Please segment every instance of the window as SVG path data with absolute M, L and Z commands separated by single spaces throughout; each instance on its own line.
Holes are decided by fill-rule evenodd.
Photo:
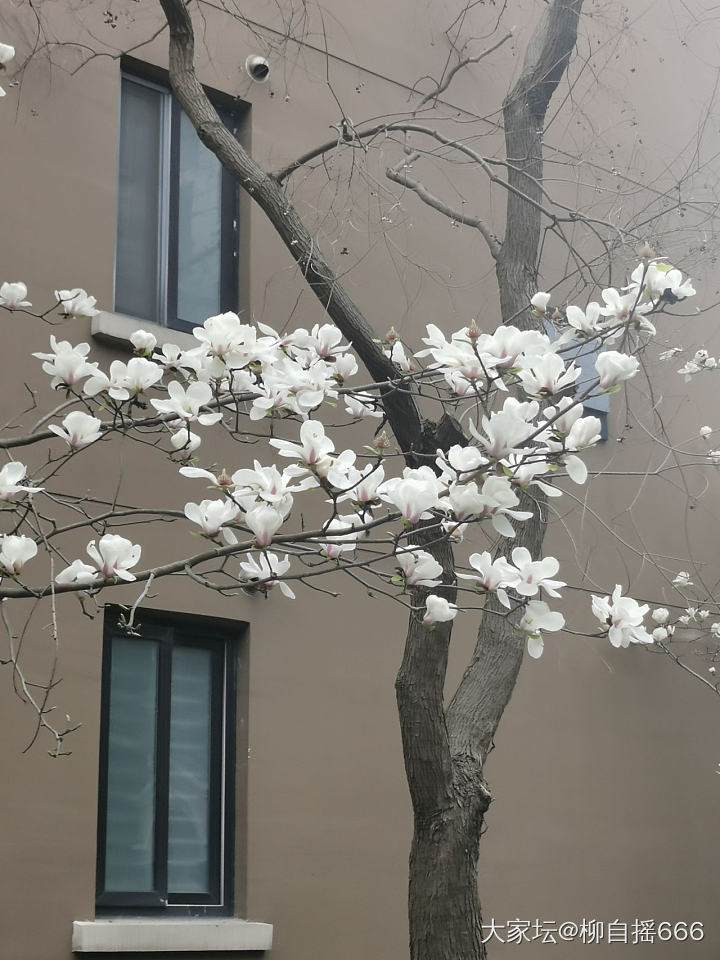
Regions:
M 562 355 L 566 362 L 574 361 L 581 371 L 575 385 L 575 393 L 583 393 L 593 381 L 597 380 L 597 373 L 595 369 L 595 362 L 603 347 L 595 340 L 588 342 L 579 342 L 575 340 L 563 349 Z M 583 401 L 583 416 L 596 416 L 601 422 L 601 440 L 606 441 L 608 437 L 609 395 L 605 393 L 594 393 L 585 397 Z M 560 335 L 551 322 L 545 321 L 545 331 L 552 341 Z
M 141 913 L 222 914 L 232 913 L 234 773 L 235 741 L 235 666 L 238 650 L 234 636 L 211 622 L 193 619 L 174 621 L 140 611 L 141 636 L 130 636 L 117 625 L 118 611 L 109 608 L 106 617 L 103 658 L 98 846 L 97 905 L 100 911 Z
M 594 382 L 597 378 L 595 363 L 602 348 L 596 345 L 589 346 L 585 344 L 563 356 L 567 359 L 573 359 L 581 371 L 577 381 L 577 389 L 584 392 L 590 383 Z M 585 416 L 595 416 L 601 421 L 601 438 L 604 442 L 608 437 L 609 394 L 605 393 L 595 393 L 583 398 L 583 412 Z
M 188 331 L 210 316 L 228 310 L 237 310 L 238 244 L 236 184 L 199 140 L 191 124 L 167 86 L 126 71 L 121 76 L 118 202 L 115 277 L 115 311 L 132 317 Z M 239 114 L 218 102 L 214 103 L 227 127 L 235 132 Z

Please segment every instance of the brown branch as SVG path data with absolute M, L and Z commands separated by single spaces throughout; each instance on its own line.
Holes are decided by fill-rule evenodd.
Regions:
M 478 230 L 486 241 L 493 257 L 497 258 L 501 248 L 501 244 L 498 238 L 489 228 L 486 222 L 478 217 L 455 210 L 444 201 L 435 196 L 419 181 L 409 176 L 405 168 L 420 156 L 416 151 L 409 151 L 407 158 L 400 163 L 386 170 L 386 176 L 392 181 L 414 192 L 424 203 L 457 223 L 470 226 Z
M 397 378 L 398 371 L 376 342 L 375 332 L 333 271 L 276 178 L 260 167 L 224 125 L 208 98 L 194 71 L 194 37 L 190 15 L 182 0 L 159 0 L 168 22 L 170 35 L 169 75 L 172 88 L 201 140 L 214 154 L 239 185 L 264 212 L 300 268 L 308 284 L 331 319 L 351 343 L 373 379 L 380 381 Z M 382 394 L 383 405 L 396 438 L 409 463 L 416 465 L 423 441 L 422 422 L 414 401 L 408 394 L 384 390 Z
M 536 289 L 536 268 L 541 230 L 541 185 L 543 174 L 542 138 L 546 112 L 553 93 L 562 78 L 577 38 L 577 26 L 583 0 L 554 0 L 544 12 L 528 45 L 521 74 L 503 105 L 507 157 L 509 161 L 506 231 L 496 268 L 503 320 L 511 318 L 521 327 L 529 328 L 537 324 L 528 310 L 529 299 Z M 478 780 L 500 719 L 511 697 L 524 654 L 525 640 L 517 628 L 517 614 L 504 619 L 483 616 L 473 657 L 448 708 L 447 721 L 454 764 L 463 775 Z M 515 541 L 500 540 L 498 555 L 506 555 L 513 546 L 526 546 L 535 558 L 540 554 L 545 531 L 544 503 L 536 497 L 530 502 L 523 494 L 520 508 L 532 510 L 532 518 L 522 523 Z
M 454 77 L 459 71 L 469 65 L 476 64 L 499 48 L 512 38 L 514 30 L 510 30 L 494 44 L 477 55 L 463 59 L 448 71 L 443 80 L 437 84 L 435 88 L 423 97 L 414 112 L 415 113 L 419 112 L 429 101 L 435 100 L 448 88 Z
M 506 211 L 506 229 L 502 252 L 496 264 L 503 320 L 512 316 L 529 323 L 527 311 L 530 296 L 535 292 L 537 258 L 540 238 L 543 167 L 543 130 L 549 102 L 565 71 L 576 42 L 578 22 L 583 0 L 555 0 L 545 8 L 528 45 L 520 75 L 503 104 L 506 151 L 508 163 L 508 193 Z

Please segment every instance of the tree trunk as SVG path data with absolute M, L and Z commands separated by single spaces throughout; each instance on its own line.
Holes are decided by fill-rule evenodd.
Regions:
M 481 920 L 476 878 L 482 811 L 473 808 L 473 803 L 457 800 L 448 808 L 425 820 L 416 818 L 410 857 L 409 895 L 410 951 L 411 960 L 484 960 L 486 955 L 481 936 Z
M 485 960 L 487 952 L 482 940 L 482 922 L 477 886 L 477 869 L 482 821 L 491 799 L 484 780 L 484 764 L 499 723 L 512 694 L 524 654 L 525 638 L 517 629 L 518 615 L 500 616 L 502 609 L 496 601 L 487 601 L 473 657 L 447 710 L 436 703 L 433 713 L 438 714 L 434 737 L 441 728 L 452 771 L 444 784 L 445 802 L 428 803 L 428 796 L 414 787 L 415 779 L 428 778 L 428 765 L 436 781 L 441 781 L 448 761 L 444 752 L 436 757 L 438 765 L 432 769 L 432 751 L 423 751 L 415 739 L 407 737 L 408 717 L 404 717 L 405 702 L 398 697 L 407 771 L 414 812 L 414 833 L 410 861 L 409 912 L 411 960 Z M 564 74 L 577 37 L 577 26 L 583 0 L 554 0 L 546 8 L 529 43 L 520 76 L 503 104 L 509 184 L 513 189 L 508 193 L 505 236 L 495 263 L 503 321 L 526 329 L 537 324 L 528 309 L 530 298 L 537 290 L 537 260 L 540 241 L 543 163 L 542 141 L 546 112 L 553 93 Z M 533 509 L 533 519 L 519 524 L 515 540 L 500 539 L 495 555 L 508 555 L 514 546 L 527 546 L 534 559 L 540 555 L 545 529 L 544 497 L 522 498 L 520 509 Z M 435 673 L 417 653 L 410 670 L 415 682 L 415 699 L 441 697 Z M 407 644 L 410 649 L 418 642 L 410 629 Z M 408 648 L 400 677 L 407 668 Z M 424 766 L 414 754 L 424 755 Z M 444 799 L 438 791 L 436 801 Z
M 525 647 L 512 620 L 485 615 L 480 627 L 475 654 L 446 713 L 443 693 L 452 623 L 426 628 L 416 611 L 412 611 L 396 689 L 406 771 L 414 814 L 414 834 L 410 859 L 409 912 L 411 960 L 485 960 L 476 873 L 481 827 L 490 799 L 483 777 L 483 764 L 501 715 L 510 698 Z M 194 73 L 194 34 L 186 0 L 159 0 L 168 22 L 170 37 L 170 82 L 200 138 L 264 212 L 300 267 L 308 284 L 375 379 L 388 383 L 382 390 L 383 407 L 407 465 L 414 466 L 433 460 L 435 449 L 465 440 L 451 416 L 434 423 L 422 418 L 415 396 L 398 384 L 397 369 L 382 353 L 376 334 L 329 265 L 277 179 L 261 168 L 225 128 Z M 495 259 L 503 321 L 525 326 L 533 322 L 526 308 L 534 289 L 541 222 L 542 134 L 548 103 L 563 75 L 576 41 L 578 20 L 583 0 L 550 0 L 528 45 L 521 75 L 503 104 L 509 184 L 505 237 Z M 454 572 L 451 545 L 420 528 L 414 539 L 444 565 L 444 586 L 433 591 L 454 600 Z M 538 518 L 520 525 L 514 545 L 527 545 L 536 558 L 542 542 L 544 519 Z M 413 594 L 413 607 L 422 609 L 428 590 L 418 589 Z M 509 551 L 509 541 L 502 541 L 498 550 Z

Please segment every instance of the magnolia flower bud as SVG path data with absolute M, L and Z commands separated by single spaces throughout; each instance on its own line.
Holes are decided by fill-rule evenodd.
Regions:
M 640 244 L 639 244 L 636 251 L 638 256 L 642 259 L 651 259 L 656 256 L 654 250 L 647 241 L 644 241 Z
M 653 639 L 657 642 L 661 642 L 668 638 L 668 632 L 665 628 L 661 627 L 657 627 L 652 631 L 652 635 Z
M 143 330 L 137 330 L 130 335 L 130 340 L 134 347 L 136 352 L 143 354 L 150 354 L 155 348 L 157 344 L 157 339 L 153 334 Z
M 370 446 L 376 452 L 381 455 L 392 446 L 385 429 L 377 436 L 376 436 Z
M 530 302 L 536 313 L 542 315 L 546 313 L 547 306 L 550 300 L 551 296 L 549 293 L 543 292 L 538 292 L 531 298 Z
M 27 288 L 25 284 L 21 282 L 3 282 L 0 286 L 0 305 L 12 310 L 32 306 L 31 302 L 25 299 L 27 295 Z
M 450 621 L 454 619 L 457 613 L 457 606 L 449 602 L 444 598 L 434 594 L 430 594 L 426 600 L 426 610 L 423 622 L 426 626 L 430 626 L 436 623 Z
M 657 624 L 662 625 L 666 623 L 669 617 L 669 611 L 665 608 L 657 608 L 652 611 L 651 616 L 652 618 Z

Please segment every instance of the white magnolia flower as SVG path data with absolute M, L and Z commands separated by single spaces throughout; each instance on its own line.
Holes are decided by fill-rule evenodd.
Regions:
M 379 407 L 377 399 L 370 394 L 360 392 L 356 394 L 349 394 L 345 396 L 345 411 L 354 417 L 371 417 L 380 418 L 384 415 Z
M 602 291 L 602 297 L 605 302 L 605 307 L 600 308 L 600 313 L 607 318 L 612 325 L 629 322 L 638 318 L 652 310 L 653 306 L 652 302 L 638 303 L 638 295 L 636 290 L 632 290 L 628 293 L 621 294 L 614 288 L 609 288 Z
M 338 559 L 344 552 L 351 552 L 355 550 L 359 533 L 353 529 L 357 523 L 362 521 L 355 515 L 334 517 L 325 527 L 325 534 L 329 539 L 321 543 L 321 552 L 330 559 Z
M 151 333 L 141 329 L 133 332 L 130 336 L 130 341 L 137 352 L 148 355 L 154 350 L 157 344 L 157 338 Z
M 247 512 L 244 517 L 244 522 L 254 535 L 256 544 L 260 547 L 266 547 L 271 543 L 275 534 L 280 528 L 285 520 L 282 513 L 268 504 L 262 503 Z
M 672 358 L 679 353 L 681 353 L 683 349 L 682 347 L 673 347 L 660 353 L 658 359 L 664 361 Z
M 564 587 L 567 583 L 550 579 L 559 569 L 559 563 L 555 557 L 547 557 L 534 562 L 529 551 L 526 547 L 515 547 L 512 552 L 512 560 L 519 575 L 518 583 L 512 584 L 517 593 L 523 596 L 534 596 L 541 587 L 549 595 L 556 598 L 560 597 L 558 589 Z
M 404 468 L 402 478 L 392 478 L 384 483 L 378 490 L 380 497 L 385 501 L 393 504 L 410 523 L 415 523 L 421 519 L 429 519 L 432 515 L 429 511 L 439 505 L 439 497 L 442 487 L 432 469 L 426 465 L 416 469 Z
M 459 523 L 454 520 L 442 520 L 441 527 L 450 542 L 455 543 L 462 543 L 469 527 L 468 523 Z
M 274 337 L 257 338 L 257 327 L 242 323 L 237 314 L 230 312 L 208 318 L 201 327 L 194 328 L 193 334 L 210 356 L 216 358 L 229 368 L 239 368 L 273 353 L 277 342 Z
M 171 434 L 170 441 L 173 448 L 178 451 L 183 451 L 188 456 L 198 448 L 201 444 L 201 437 L 184 427 Z
M 440 584 L 443 571 L 442 565 L 432 557 L 431 553 L 415 547 L 399 547 L 396 553 L 395 558 L 407 586 L 419 585 L 424 586 L 435 586 Z
M 470 419 L 469 424 L 470 431 L 490 456 L 500 459 L 514 452 L 537 430 L 533 421 L 540 408 L 535 400 L 523 403 L 510 396 L 505 401 L 502 410 L 492 413 L 490 418 L 483 417 L 481 422 L 484 435 L 479 433 Z
M 32 306 L 31 302 L 25 299 L 27 295 L 27 288 L 25 284 L 21 282 L 3 282 L 0 288 L 0 305 L 12 310 Z M 0 43 L 0 47 L 4 46 Z
M 640 605 L 632 598 L 627 596 L 623 597 L 621 585 L 616 585 L 611 597 L 600 598 L 592 594 L 592 612 L 607 628 L 610 641 L 614 647 L 628 647 L 630 643 L 653 643 L 652 636 L 644 629 L 643 620 L 649 609 L 648 604 Z
M 678 299 L 693 296 L 696 292 L 689 278 L 683 280 L 681 272 L 667 263 L 657 259 L 646 266 L 639 264 L 631 275 L 631 285 L 625 289 L 635 292 L 639 290 L 642 283 L 644 294 L 652 300 L 657 300 L 661 298 L 668 292 Z
M 334 375 L 339 382 L 343 383 L 350 377 L 356 374 L 358 370 L 358 366 L 356 358 L 352 354 L 349 353 L 336 356 L 333 361 L 334 369 Z
M 720 639 L 720 622 L 715 622 L 711 625 L 710 630 L 711 634 L 717 639 Z
M 577 330 L 587 337 L 593 336 L 599 333 L 602 327 L 600 322 L 601 310 L 600 305 L 596 302 L 589 302 L 585 311 L 574 305 L 569 305 L 566 309 L 566 318 L 569 326 Z
M 651 616 L 654 622 L 660 625 L 662 625 L 666 623 L 669 617 L 669 611 L 665 608 L 656 608 L 652 611 Z
M 7 573 L 14 576 L 19 573 L 26 562 L 37 555 L 38 549 L 35 541 L 28 537 L 20 535 L 4 535 L 0 541 L 0 567 Z
M 287 583 L 274 578 L 283 576 L 289 570 L 291 563 L 287 555 L 281 560 L 274 553 L 266 551 L 254 557 L 251 553 L 246 555 L 247 560 L 239 564 L 244 580 L 251 582 L 264 581 L 259 585 L 264 591 L 268 592 L 277 586 L 284 595 L 291 599 L 295 599 L 295 594 Z
M 403 345 L 400 341 L 396 341 L 392 345 L 390 349 L 384 351 L 385 355 L 391 359 L 400 369 L 403 373 L 411 373 L 415 371 L 416 367 L 412 360 L 407 357 Z
M 505 368 L 514 366 L 517 359 L 521 354 L 540 356 L 552 349 L 549 336 L 534 330 L 521 330 L 514 326 L 502 324 L 491 334 L 484 334 L 476 341 L 476 350 L 491 361 L 493 368 L 498 367 Z
M 9 500 L 17 494 L 21 492 L 31 494 L 42 491 L 44 488 L 31 487 L 23 485 L 19 482 L 25 478 L 27 470 L 26 466 L 18 461 L 14 461 L 5 464 L 0 470 L 0 501 Z
M 233 521 L 240 511 L 238 506 L 229 499 L 218 499 L 214 500 L 206 499 L 197 504 L 192 502 L 185 503 L 184 513 L 187 518 L 201 527 L 204 535 L 213 538 L 217 536 L 224 524 Z
M 128 582 L 136 579 L 134 574 L 128 570 L 139 562 L 141 554 L 141 545 L 133 544 L 129 539 L 113 534 L 105 534 L 99 541 L 97 545 L 95 540 L 88 542 L 87 553 L 97 566 L 100 575 L 105 578 L 117 578 Z
M 315 478 L 311 476 L 304 477 L 295 483 L 292 482 L 293 472 L 292 468 L 288 468 L 281 473 L 275 465 L 263 467 L 258 461 L 254 461 L 254 469 L 241 469 L 234 472 L 231 479 L 236 488 L 236 498 L 251 498 L 251 501 L 264 501 L 275 507 L 286 518 L 293 506 L 292 493 L 306 490 L 317 485 Z
M 67 316 L 90 319 L 97 315 L 100 312 L 94 308 L 97 301 L 95 297 L 88 295 L 84 289 L 80 288 L 74 288 L 69 290 L 55 290 L 55 297 L 61 305 L 63 314 Z
M 8 44 L 0 43 L 0 69 L 3 69 L 6 63 L 13 59 L 15 55 L 15 48 Z M 0 86 L 0 97 L 4 97 L 6 95 L 6 91 Z
M 166 343 L 161 346 L 161 351 L 153 353 L 152 359 L 162 366 L 164 372 L 172 372 L 187 378 L 189 371 L 198 376 L 203 364 L 203 359 L 207 357 L 206 350 L 202 347 L 189 350 L 183 350 L 177 345 L 170 343 Z
M 711 435 L 713 431 L 710 426 L 705 425 L 700 427 L 699 432 L 700 437 L 707 437 Z
M 207 383 L 199 381 L 191 383 L 186 390 L 178 381 L 171 381 L 166 388 L 170 399 L 164 400 L 151 399 L 151 404 L 161 413 L 168 413 L 173 414 L 186 423 L 197 421 L 202 425 L 209 425 L 217 423 L 222 417 L 222 413 L 200 413 L 201 408 L 211 402 L 213 395 L 211 387 Z
M 444 598 L 434 594 L 430 594 L 426 600 L 426 611 L 423 620 L 423 624 L 430 626 L 436 623 L 452 621 L 457 614 L 457 606 Z
M 461 522 L 472 518 L 490 518 L 493 527 L 500 535 L 512 538 L 516 535 L 508 516 L 522 521 L 528 519 L 533 515 L 529 512 L 515 509 L 519 503 L 519 499 L 508 477 L 491 474 L 486 476 L 479 491 L 474 481 L 468 484 L 457 484 L 451 487 L 447 501 L 453 512 L 456 520 Z
M 572 363 L 566 368 L 564 359 L 556 353 L 546 353 L 539 357 L 531 356 L 522 358 L 520 362 L 521 366 L 517 374 L 526 393 L 531 396 L 550 396 L 559 393 L 573 385 L 580 374 L 581 370 Z
M 78 449 L 92 443 L 101 438 L 102 434 L 102 421 L 81 411 L 72 411 L 62 420 L 62 428 L 54 424 L 50 424 L 48 429 L 66 441 L 72 449 Z
M 477 447 L 454 445 L 445 454 L 440 448 L 437 452 L 436 465 L 440 468 L 444 480 L 448 482 L 467 481 L 484 465 L 489 462 Z
M 361 508 L 365 509 L 379 502 L 378 489 L 385 479 L 384 469 L 381 465 L 367 464 L 361 471 L 351 466 L 346 475 L 347 483 L 345 490 L 338 498 L 338 502 L 350 500 Z
M 652 630 L 652 636 L 653 640 L 657 642 L 661 642 L 667 639 L 669 635 L 667 630 L 663 627 L 658 627 Z
M 33 353 L 34 357 L 45 361 L 42 365 L 42 370 L 53 378 L 50 385 L 54 389 L 60 386 L 73 387 L 81 380 L 97 372 L 97 363 L 88 363 L 86 359 L 91 347 L 85 342 L 74 346 L 67 341 L 58 341 L 52 334 L 50 340 L 53 353 Z
M 553 632 L 562 629 L 565 624 L 565 620 L 562 613 L 551 611 L 547 603 L 543 601 L 531 600 L 526 605 L 524 614 L 519 623 L 519 627 L 527 636 L 528 654 L 536 659 L 542 655 L 544 644 L 541 631 L 545 630 Z
M 84 385 L 83 391 L 86 395 L 92 397 L 101 392 L 106 392 L 113 400 L 124 401 L 136 396 L 153 386 L 162 378 L 163 372 L 161 368 L 144 357 L 132 357 L 127 364 L 118 360 L 113 361 L 110 366 L 109 376 L 97 369 Z
M 80 559 L 76 559 L 66 568 L 57 575 L 55 579 L 56 583 L 60 585 L 89 585 L 99 579 L 99 574 L 96 568 L 86 563 Z
M 472 553 L 469 558 L 469 564 L 477 572 L 473 574 L 457 574 L 458 578 L 470 580 L 478 586 L 488 591 L 496 593 L 500 602 L 507 608 L 511 607 L 505 588 L 516 586 L 520 576 L 519 572 L 504 557 L 500 557 L 493 561 L 491 554 L 486 551 L 482 553 Z
M 551 294 L 543 291 L 537 293 L 531 298 L 530 302 L 536 312 L 542 314 L 546 313 L 547 307 L 551 298 Z
M 526 488 L 533 485 L 544 491 L 550 497 L 562 497 L 562 491 L 538 478 L 550 471 L 550 464 L 544 459 L 528 459 L 516 454 L 512 454 L 501 462 L 509 473 L 509 480 L 515 486 Z
M 231 489 L 234 485 L 232 478 L 223 470 L 218 476 L 207 470 L 194 467 L 184 466 L 179 468 L 179 473 L 184 476 L 195 479 L 205 479 L 209 481 L 212 486 L 218 489 Z
M 278 439 L 272 439 L 268 442 L 279 451 L 280 456 L 290 457 L 303 463 L 308 467 L 317 469 L 319 465 L 326 464 L 331 460 L 328 455 L 334 451 L 333 441 L 325 435 L 324 426 L 320 421 L 306 420 L 300 428 L 300 443 L 296 444 L 289 441 Z
M 606 351 L 600 353 L 594 365 L 599 377 L 599 387 L 604 390 L 610 389 L 614 386 L 636 375 L 639 368 L 639 362 L 636 358 L 614 351 Z
M 544 414 L 550 424 L 549 429 L 555 434 L 568 435 L 576 421 L 582 417 L 583 413 L 582 402 L 568 396 L 560 398 L 554 405 L 545 408 Z M 538 439 L 546 439 L 544 435 Z
M 311 348 L 321 358 L 333 357 L 336 353 L 348 350 L 348 346 L 341 346 L 342 334 L 334 324 L 319 324 L 314 326 L 306 341 L 306 345 Z

